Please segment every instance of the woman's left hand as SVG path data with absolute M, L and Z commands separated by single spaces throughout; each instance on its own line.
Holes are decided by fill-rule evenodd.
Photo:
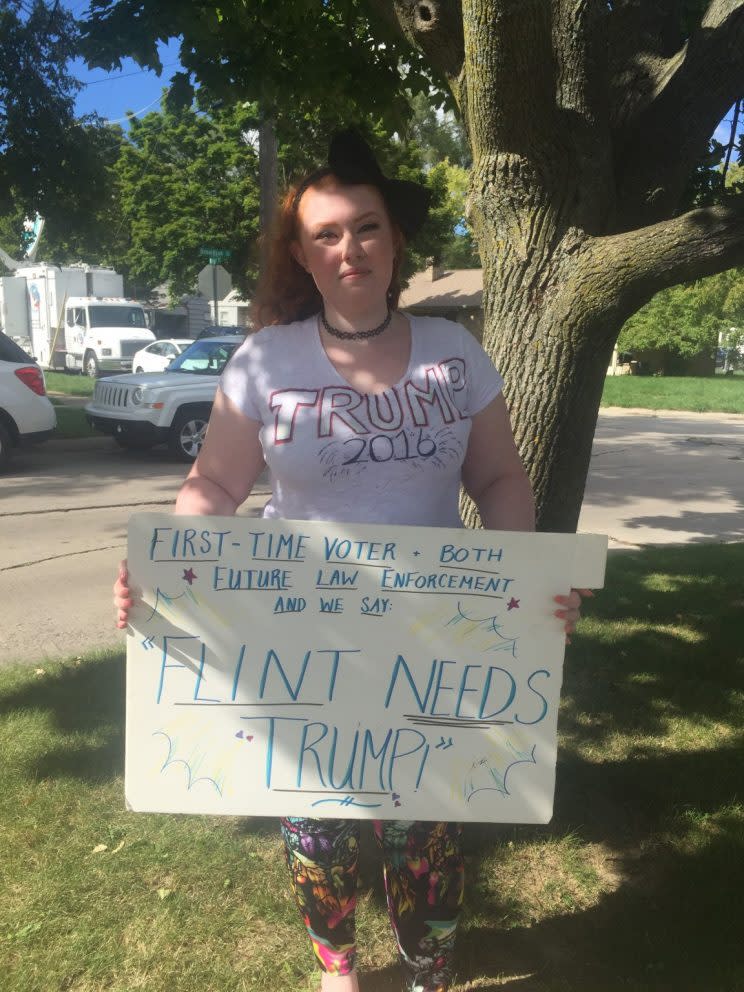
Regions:
M 561 608 L 556 610 L 554 614 L 556 617 L 565 621 L 566 644 L 571 644 L 570 636 L 573 632 L 581 616 L 581 612 L 580 608 L 583 597 L 593 597 L 594 593 L 591 589 L 572 589 L 570 594 L 567 596 L 558 595 L 554 597 L 555 602 L 559 603 Z

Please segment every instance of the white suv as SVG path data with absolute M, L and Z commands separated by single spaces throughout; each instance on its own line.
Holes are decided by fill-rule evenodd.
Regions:
M 195 461 L 203 442 L 219 377 L 229 358 L 242 342 L 242 338 L 237 336 L 197 339 L 163 373 L 142 373 L 109 377 L 97 381 L 92 401 L 84 408 L 91 427 L 113 436 L 122 447 L 133 449 L 146 449 L 158 444 L 167 444 L 172 453 L 184 461 Z
M 30 443 L 34 443 L 48 438 L 56 428 L 56 413 L 46 393 L 44 376 L 38 365 L 4 333 L 0 332 L 0 472 L 6 468 L 13 448 Z

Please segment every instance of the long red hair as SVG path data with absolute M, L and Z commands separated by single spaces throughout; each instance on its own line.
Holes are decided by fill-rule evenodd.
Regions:
M 322 310 L 322 298 L 311 275 L 295 260 L 290 249 L 291 244 L 298 239 L 298 205 L 307 188 L 318 188 L 325 184 L 343 185 L 327 167 L 314 173 L 288 190 L 281 202 L 270 238 L 264 270 L 258 284 L 251 306 L 251 318 L 254 329 L 269 325 L 284 324 L 312 316 Z M 386 296 L 391 309 L 397 309 L 401 292 L 400 271 L 405 249 L 405 238 L 399 226 L 388 210 L 395 247 L 391 282 Z

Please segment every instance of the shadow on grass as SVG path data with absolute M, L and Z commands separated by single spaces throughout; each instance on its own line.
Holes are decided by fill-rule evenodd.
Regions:
M 743 605 L 744 544 L 724 546 L 663 549 L 610 557 L 606 586 L 586 611 L 604 626 L 577 639 L 566 658 L 560 724 L 564 748 L 572 749 L 573 744 L 605 746 L 610 737 L 621 734 L 667 738 L 671 721 L 678 717 L 701 724 L 741 722 L 744 687 L 744 641 L 740 630 Z
M 16 686 L 0 692 L 0 718 L 15 712 L 44 713 L 51 720 L 52 728 L 63 736 L 57 745 L 45 750 L 29 762 L 26 769 L 30 777 L 43 779 L 60 777 L 99 782 L 112 779 L 123 773 L 124 757 L 124 673 L 125 655 L 121 652 L 78 664 L 46 665 L 45 674 L 31 681 L 26 677 Z M 96 743 L 85 743 L 85 736 L 94 738 Z
M 552 990 L 602 990 L 608 992 L 626 990 L 733 992 L 744 987 L 744 965 L 741 954 L 741 924 L 737 909 L 744 883 L 744 831 L 741 816 L 721 819 L 715 832 L 699 850 L 686 851 L 652 848 L 627 866 L 626 883 L 590 910 L 507 931 L 486 927 L 465 928 L 458 943 L 461 972 L 472 980 L 504 975 L 525 976 L 518 980 L 478 984 L 478 989 Z M 497 918 L 501 906 L 479 907 Z

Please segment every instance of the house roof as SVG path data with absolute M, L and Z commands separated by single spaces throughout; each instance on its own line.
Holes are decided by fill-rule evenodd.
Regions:
M 478 308 L 482 307 L 483 274 L 481 269 L 444 270 L 438 278 L 432 279 L 432 271 L 429 267 L 426 271 L 417 273 L 411 278 L 408 288 L 403 291 L 401 298 L 402 308 L 415 309 L 420 308 L 433 309 Z

